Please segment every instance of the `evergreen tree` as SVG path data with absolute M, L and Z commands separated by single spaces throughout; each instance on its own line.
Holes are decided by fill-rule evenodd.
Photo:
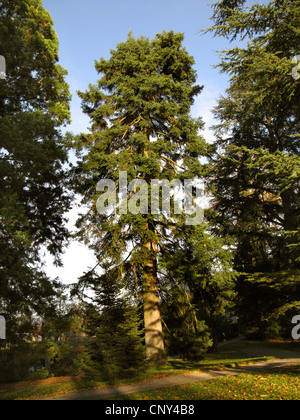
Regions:
M 164 32 L 151 41 L 145 38 L 134 39 L 131 34 L 126 42 L 119 44 L 116 50 L 111 51 L 111 59 L 96 61 L 96 69 L 101 75 L 98 85 L 89 87 L 89 91 L 79 94 L 83 100 L 83 109 L 90 117 L 92 122 L 91 133 L 80 137 L 77 146 L 86 152 L 81 162 L 75 171 L 74 182 L 77 191 L 83 194 L 87 202 L 94 202 L 93 209 L 81 220 L 82 238 L 95 238 L 92 246 L 101 262 L 110 262 L 111 267 L 118 267 L 120 276 L 125 282 L 135 276 L 141 280 L 144 310 L 145 336 L 148 359 L 158 362 L 164 359 L 164 349 L 159 304 L 159 281 L 157 269 L 157 257 L 163 246 L 163 242 L 174 236 L 179 227 L 173 205 L 169 217 L 162 213 L 152 215 L 147 193 L 132 195 L 141 186 L 149 192 L 152 180 L 175 180 L 192 179 L 203 174 L 204 169 L 198 158 L 207 155 L 208 147 L 198 131 L 202 124 L 201 120 L 191 118 L 190 111 L 194 98 L 202 88 L 196 84 L 196 74 L 193 68 L 194 60 L 182 46 L 183 35 L 172 32 Z M 129 198 L 128 207 L 135 209 L 126 213 L 127 205 L 124 200 L 116 203 L 110 201 L 111 208 L 117 209 L 117 215 L 113 212 L 103 215 L 97 214 L 96 203 L 99 197 L 95 190 L 99 180 L 110 178 L 118 184 L 120 171 L 126 171 L 128 184 L 135 179 L 141 180 L 139 186 L 133 187 L 133 191 L 125 193 L 125 201 Z M 117 193 L 121 194 L 121 190 L 117 187 Z
M 0 6 L 0 53 L 4 58 L 6 66 L 6 77 L 0 79 L 0 247 L 0 310 L 7 319 L 7 341 L 13 342 L 22 338 L 23 331 L 17 329 L 22 323 L 21 318 L 30 318 L 33 313 L 42 313 L 56 291 L 40 268 L 40 245 L 44 246 L 58 259 L 67 232 L 64 226 L 64 212 L 68 209 L 70 200 L 64 189 L 65 172 L 62 165 L 67 162 L 67 155 L 59 126 L 69 121 L 69 90 L 64 78 L 66 71 L 58 65 L 58 41 L 50 14 L 43 8 L 41 0 L 2 0 Z
M 216 127 L 218 151 L 215 157 L 211 186 L 215 197 L 216 220 L 219 225 L 219 232 L 235 237 L 235 268 L 241 273 L 239 285 L 243 313 L 247 320 L 266 329 L 273 315 L 283 314 L 285 309 L 297 308 L 299 292 L 299 184 L 300 174 L 299 170 L 300 84 L 293 75 L 293 58 L 299 53 L 300 37 L 300 1 L 275 0 L 263 5 L 257 4 L 247 7 L 247 1 L 224 0 L 214 4 L 214 26 L 209 29 L 219 36 L 224 36 L 231 40 L 241 40 L 250 39 L 246 47 L 235 47 L 224 52 L 220 65 L 221 71 L 230 75 L 230 84 L 226 96 L 219 101 L 214 113 L 220 122 Z M 256 302 L 252 312 L 248 301 Z
M 186 324 L 186 315 L 192 313 L 195 321 L 202 322 L 202 331 L 206 331 L 206 343 L 203 347 L 197 344 L 199 354 L 213 343 L 217 344 L 224 329 L 228 329 L 228 317 L 234 316 L 236 298 L 235 287 L 236 274 L 233 269 L 231 246 L 230 241 L 215 237 L 209 231 L 211 227 L 207 225 L 187 226 L 182 230 L 179 238 L 165 248 L 160 259 L 160 269 L 163 273 L 163 284 L 164 300 L 167 306 L 171 305 L 175 313 L 176 301 L 179 302 L 178 312 L 184 314 L 183 320 Z M 165 316 L 170 320 L 170 326 L 166 318 L 165 323 L 170 331 L 174 325 L 177 331 L 180 323 L 176 318 L 172 321 L 169 314 Z M 184 294 L 185 298 L 180 298 L 180 294 Z M 208 330 L 212 341 L 209 340 Z M 189 330 L 185 325 L 184 330 Z
M 128 297 L 121 295 L 121 291 L 117 281 L 118 274 L 114 270 L 111 272 L 107 271 L 100 279 L 94 277 L 94 285 L 93 289 L 95 296 L 87 311 L 87 323 L 86 330 L 87 336 L 85 350 L 83 371 L 88 376 L 104 380 L 113 381 L 118 378 L 122 378 L 135 375 L 144 363 L 145 359 L 143 340 L 139 326 L 140 322 L 138 310 L 133 304 Z
M 164 322 L 166 326 L 165 331 L 166 341 L 168 354 L 172 356 L 179 356 L 187 360 L 201 360 L 206 352 L 208 348 L 212 346 L 212 341 L 210 335 L 210 331 L 204 320 L 199 320 L 197 307 L 192 302 L 192 298 L 188 288 L 183 285 L 174 284 L 176 285 L 169 287 L 162 305 L 162 313 Z

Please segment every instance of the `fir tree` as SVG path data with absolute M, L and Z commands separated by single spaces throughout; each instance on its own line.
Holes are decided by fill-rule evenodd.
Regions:
M 83 369 L 86 375 L 99 379 L 113 381 L 118 378 L 122 378 L 137 374 L 138 370 L 143 366 L 145 360 L 143 340 L 139 326 L 140 322 L 138 310 L 133 304 L 128 297 L 121 295 L 120 285 L 116 282 L 117 274 L 114 270 L 112 272 L 108 272 L 99 278 L 94 278 L 94 288 L 95 296 L 92 303 L 87 310 L 87 324 L 86 329 L 87 337 L 85 349 L 84 364 Z
M 110 178 L 118 184 L 120 171 L 127 171 L 128 183 L 135 179 L 145 181 L 149 192 L 152 179 L 161 180 L 192 179 L 203 174 L 203 167 L 199 161 L 199 157 L 207 155 L 208 147 L 199 133 L 202 123 L 200 119 L 193 119 L 190 115 L 190 108 L 196 95 L 201 92 L 201 87 L 196 84 L 196 74 L 193 68 L 194 60 L 182 46 L 183 35 L 172 32 L 164 32 L 151 41 L 145 38 L 135 39 L 131 34 L 127 41 L 118 45 L 116 50 L 111 51 L 111 56 L 108 60 L 102 59 L 96 63 L 96 68 L 101 76 L 96 86 L 91 86 L 87 92 L 79 94 L 83 100 L 83 109 L 90 117 L 92 122 L 91 133 L 80 137 L 77 146 L 86 152 L 81 163 L 75 171 L 74 183 L 77 191 L 83 194 L 87 202 L 94 201 L 93 211 L 81 220 L 82 237 L 94 238 L 93 247 L 100 261 L 109 261 L 112 267 L 118 267 L 120 277 L 126 282 L 132 279 L 141 279 L 144 310 L 145 336 L 148 359 L 158 362 L 164 359 L 164 347 L 159 306 L 159 282 L 157 268 L 157 257 L 163 246 L 163 242 L 174 236 L 179 227 L 172 205 L 171 217 L 152 215 L 149 203 L 142 212 L 142 203 L 136 212 L 126 212 L 121 201 L 114 204 L 118 214 L 98 215 L 96 209 L 96 202 L 99 197 L 95 191 L 98 180 Z M 134 208 L 136 197 L 125 194 L 125 198 L 131 200 Z

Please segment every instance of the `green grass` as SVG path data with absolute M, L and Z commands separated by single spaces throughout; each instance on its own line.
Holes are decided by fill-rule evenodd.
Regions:
M 157 368 L 149 367 L 141 371 L 136 373 L 134 377 L 121 380 L 116 380 L 112 382 L 102 382 L 84 378 L 51 378 L 39 381 L 17 384 L 4 385 L 0 386 L 0 400 L 32 399 L 69 393 L 102 388 L 137 382 L 143 382 L 164 377 L 197 371 L 202 371 L 222 369 L 229 367 L 241 366 L 255 363 L 273 358 L 263 355 L 268 353 L 261 352 L 261 355 L 253 357 L 246 353 L 236 343 L 219 348 L 217 352 L 207 354 L 204 361 L 198 362 L 189 362 L 178 359 L 169 360 L 169 364 Z M 172 399 L 170 391 L 174 399 L 199 399 L 199 393 L 205 399 L 214 399 L 214 396 L 223 395 L 222 389 L 224 388 L 224 395 L 228 397 L 229 383 L 231 388 L 238 387 L 237 393 L 240 398 L 243 395 L 241 390 L 244 386 L 248 390 L 251 397 L 252 381 L 254 389 L 261 383 L 255 379 L 259 375 L 250 373 L 236 377 L 217 379 L 200 384 L 196 384 L 182 387 L 172 387 L 172 390 L 165 389 L 161 389 L 155 394 L 144 394 L 138 398 Z M 292 372 L 294 368 L 290 368 L 289 371 L 282 370 L 273 378 L 275 383 L 281 383 L 277 378 L 294 378 Z M 261 389 L 261 394 L 256 395 L 270 395 L 265 391 Z M 245 385 L 238 383 L 244 377 Z M 262 385 L 267 384 L 266 379 L 262 379 Z M 276 348 L 276 344 L 272 344 L 272 348 Z M 136 396 L 129 395 L 130 399 Z M 295 370 L 299 375 L 299 370 Z M 269 379 L 270 372 L 267 373 Z M 251 348 L 251 342 L 248 342 Z M 234 396 L 234 390 L 231 395 Z
M 138 382 L 142 382 L 165 377 L 172 375 L 177 375 L 201 370 L 201 371 L 231 367 L 248 364 L 252 364 L 262 360 L 268 360 L 264 357 L 254 358 L 237 357 L 233 358 L 222 358 L 221 355 L 211 355 L 205 361 L 197 362 L 189 362 L 178 359 L 169 361 L 168 365 L 157 367 L 150 367 L 138 373 L 132 378 L 117 380 L 112 383 L 102 382 L 86 378 L 59 378 L 42 380 L 19 384 L 11 384 L 8 386 L 3 385 L 0 389 L 0 400 L 32 399 L 69 393 L 92 389 L 97 389 L 131 383 Z
M 224 377 L 207 381 L 164 388 L 156 390 L 132 394 L 117 399 L 130 400 L 300 400 L 300 365 L 296 366 L 285 367 L 269 370 L 263 370 L 258 373 L 244 373 L 238 376 Z

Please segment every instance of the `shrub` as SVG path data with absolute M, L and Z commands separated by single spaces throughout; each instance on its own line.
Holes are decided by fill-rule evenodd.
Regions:
M 36 371 L 30 372 L 28 376 L 28 380 L 39 380 L 46 379 L 50 376 L 48 371 L 45 367 L 41 367 L 40 369 Z
M 87 316 L 87 327 L 86 331 L 87 335 L 85 348 L 84 365 L 84 373 L 89 376 L 99 379 L 112 381 L 117 378 L 123 378 L 134 375 L 135 372 L 143 366 L 145 359 L 145 352 L 139 327 L 140 321 L 137 308 L 125 297 L 120 297 L 118 287 L 111 281 L 103 276 L 101 284 L 97 293 L 96 305 L 90 306 Z

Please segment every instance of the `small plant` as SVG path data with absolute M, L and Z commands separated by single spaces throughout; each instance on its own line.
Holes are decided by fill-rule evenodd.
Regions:
M 144 365 L 145 359 L 145 353 L 143 343 L 139 328 L 140 321 L 137 308 L 131 303 L 127 297 L 121 297 L 119 293 L 119 289 L 113 272 L 108 272 L 98 279 L 98 284 L 95 290 L 96 297 L 93 305 L 90 306 L 87 316 L 87 327 L 86 331 L 87 335 L 83 370 L 84 374 L 97 379 L 113 381 L 119 378 L 125 378 L 133 375 Z
M 48 371 L 45 367 L 41 367 L 41 368 L 35 371 L 29 373 L 29 380 L 41 380 L 46 379 L 50 376 Z

